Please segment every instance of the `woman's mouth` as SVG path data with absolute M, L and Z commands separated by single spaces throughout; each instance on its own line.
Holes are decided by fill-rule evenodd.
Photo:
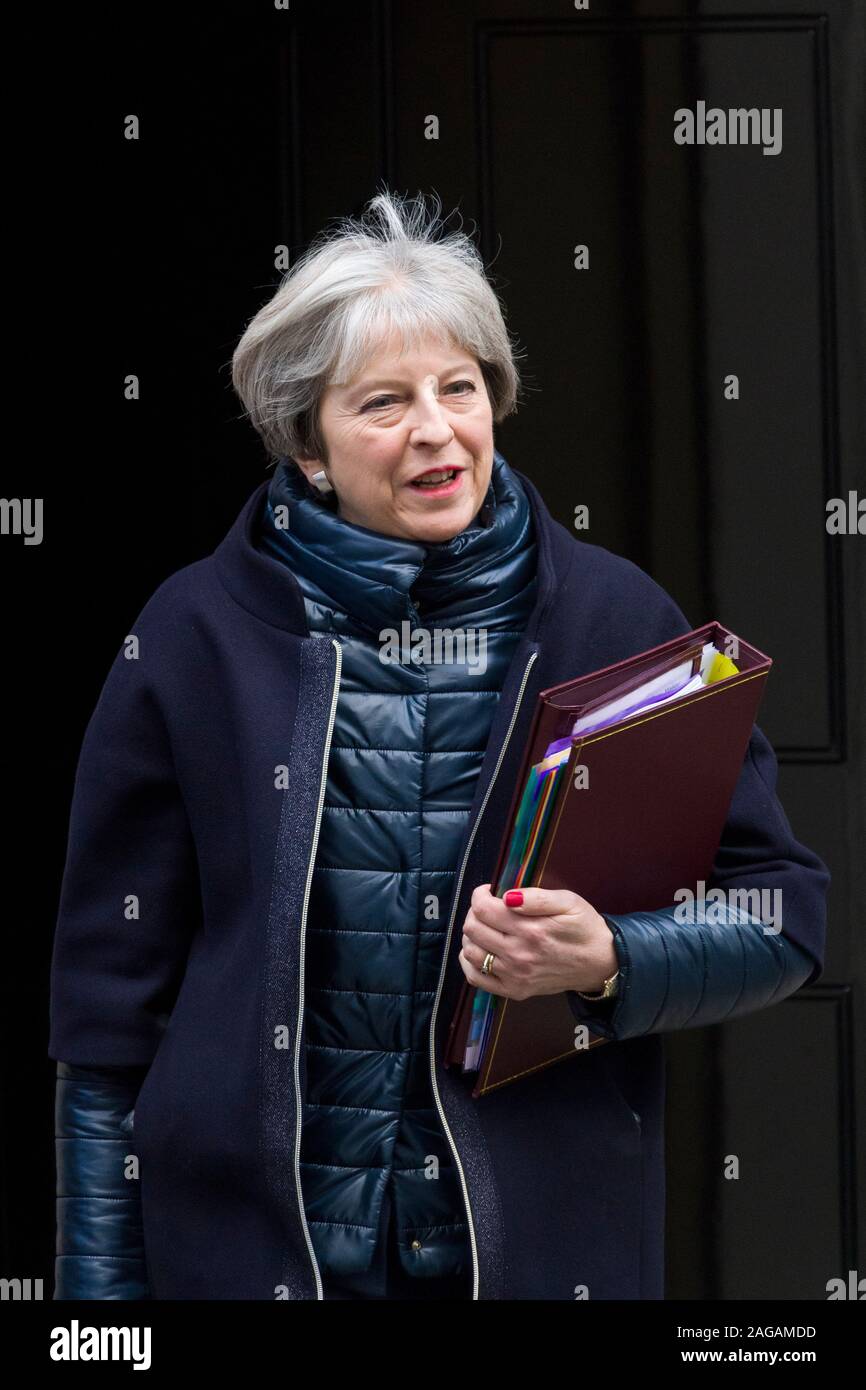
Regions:
M 456 469 L 431 471 L 419 478 L 414 480 L 409 484 L 414 490 L 433 496 L 442 496 L 449 495 L 457 491 L 461 485 L 463 469 Z

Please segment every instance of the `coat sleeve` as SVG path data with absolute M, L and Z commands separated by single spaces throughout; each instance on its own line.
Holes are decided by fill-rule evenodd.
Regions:
M 196 849 L 175 770 L 167 724 L 151 676 L 167 625 L 151 605 L 135 623 L 140 653 L 135 660 L 118 653 L 84 734 L 73 788 L 67 847 L 51 963 L 48 1055 L 58 1063 L 55 1096 L 57 1246 L 54 1299 L 133 1299 L 149 1297 L 139 1190 L 135 1174 L 132 1120 L 136 1098 L 158 1048 L 181 984 L 192 938 L 202 918 Z M 162 652 L 160 669 L 177 670 Z
M 82 1069 L 62 1062 L 58 1063 L 55 1091 L 56 1212 L 55 1300 L 133 1300 L 150 1298 L 143 1238 L 138 1177 L 135 1165 L 129 1161 L 134 1152 L 133 1127 L 134 1106 L 146 1067 Z
M 157 639 L 144 613 L 135 630 L 142 635 L 138 659 L 117 655 L 85 731 L 74 782 L 66 854 L 51 963 L 49 1057 L 84 1067 L 149 1065 L 156 1052 L 183 977 L 191 939 L 201 917 L 201 899 L 195 847 L 175 772 L 168 730 L 149 675 Z
M 717 1023 L 777 1003 L 805 984 L 814 982 L 823 972 L 829 871 L 817 855 L 796 840 L 775 791 L 776 760 L 767 738 L 755 724 L 707 888 L 705 907 L 690 912 L 683 902 L 655 911 L 605 916 L 613 932 L 620 971 L 619 988 L 613 999 L 595 1004 L 567 991 L 572 1013 L 592 1031 L 613 1040 Z M 722 889 L 724 900 L 715 901 L 711 889 Z

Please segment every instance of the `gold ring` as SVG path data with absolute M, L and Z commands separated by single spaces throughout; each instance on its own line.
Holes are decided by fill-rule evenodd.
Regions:
M 486 975 L 491 973 L 491 969 L 495 956 L 491 953 L 488 952 L 485 957 L 484 962 L 481 968 L 481 973 Z

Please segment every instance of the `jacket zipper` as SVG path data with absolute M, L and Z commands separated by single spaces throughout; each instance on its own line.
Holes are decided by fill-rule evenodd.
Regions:
M 433 1092 L 440 1118 L 455 1160 L 463 1192 L 468 1221 L 473 1263 L 473 1300 L 478 1300 L 479 1284 L 479 1272 L 477 1246 L 465 1175 L 456 1145 L 446 1119 L 437 1084 L 435 1061 L 435 1024 L 447 966 L 451 935 L 459 901 L 464 873 L 478 827 L 501 768 L 520 709 L 530 670 L 538 655 L 533 651 L 526 665 L 511 718 L 498 759 L 468 839 L 466 848 L 456 881 L 438 985 L 431 1018 L 429 1059 Z
M 304 997 L 305 934 L 308 906 L 326 788 L 328 764 L 340 683 L 342 656 L 342 647 L 337 639 L 331 639 L 336 652 L 336 664 L 327 731 L 321 766 L 318 804 L 312 844 L 307 873 L 300 928 L 299 1006 L 296 1035 L 294 1070 L 296 1101 L 296 1131 L 294 1160 L 295 1178 L 299 1212 L 316 1283 L 318 1301 L 324 1298 L 321 1274 L 307 1224 L 300 1178 L 300 1158 L 302 1127 L 302 1102 L 300 1082 L 300 1048 L 303 1025 Z

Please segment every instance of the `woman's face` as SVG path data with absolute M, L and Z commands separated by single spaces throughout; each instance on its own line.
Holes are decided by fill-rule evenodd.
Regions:
M 451 539 L 470 524 L 482 505 L 490 482 L 494 446 L 491 404 L 478 360 L 465 350 L 433 338 L 425 339 L 419 348 L 401 354 L 399 338 L 393 334 L 352 382 L 325 388 L 320 402 L 319 425 L 329 459 L 296 459 L 308 479 L 323 466 L 336 494 L 341 518 L 379 533 L 422 542 L 438 542 Z M 423 474 L 456 471 L 450 481 L 426 485 L 417 481 Z

